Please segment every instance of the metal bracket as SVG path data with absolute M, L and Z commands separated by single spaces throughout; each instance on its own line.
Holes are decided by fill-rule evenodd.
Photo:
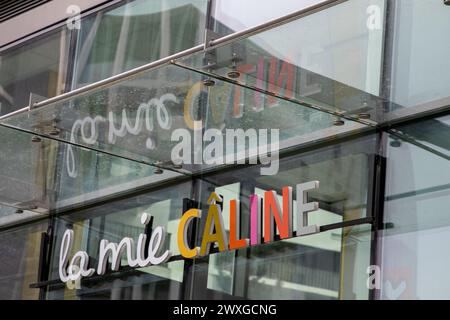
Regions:
M 210 43 L 212 40 L 220 38 L 220 35 L 213 31 L 209 29 L 205 29 L 204 48 L 204 66 L 208 69 L 213 69 L 215 66 L 217 62 L 216 50 L 214 49 L 210 49 Z
M 40 253 L 39 255 L 38 278 L 38 282 L 47 281 L 50 269 L 50 262 L 52 242 L 53 237 L 52 232 L 52 227 L 49 226 L 46 232 L 41 233 Z M 46 292 L 46 287 L 40 288 L 39 297 L 40 300 L 44 300 Z
M 34 109 L 34 105 L 39 102 L 47 100 L 48 98 L 31 92 L 30 91 L 29 104 L 28 106 L 30 110 Z
M 181 300 L 183 296 L 191 296 L 191 292 L 193 277 L 192 278 L 193 272 L 193 266 L 194 264 L 192 259 L 185 259 L 183 269 L 183 281 L 181 285 L 181 290 L 179 291 L 180 295 L 179 297 Z M 194 200 L 187 198 L 183 198 L 182 203 L 182 215 L 190 209 L 200 209 L 200 203 Z M 189 231 L 188 229 L 187 240 L 191 247 L 196 247 L 197 231 L 197 223 L 193 223 Z
M 204 49 L 207 50 L 211 45 L 210 46 L 211 41 L 218 39 L 221 37 L 219 34 L 209 29 L 206 29 L 205 32 L 204 45 Z

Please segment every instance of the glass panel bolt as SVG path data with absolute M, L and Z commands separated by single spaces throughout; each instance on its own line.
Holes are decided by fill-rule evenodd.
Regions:
M 32 142 L 34 143 L 38 143 L 42 141 L 40 137 L 36 136 L 33 136 L 31 139 Z
M 401 141 L 397 139 L 393 138 L 394 139 L 390 142 L 390 146 L 394 148 L 398 148 L 401 147 Z
M 154 172 L 153 170 L 154 174 L 162 174 L 163 172 L 163 170 L 161 168 L 157 167 L 158 166 L 162 164 L 162 163 L 158 161 L 158 162 L 155 163 L 155 167 L 156 166 L 154 170 Z
M 233 53 L 231 69 L 233 69 L 227 73 L 227 76 L 230 78 L 235 79 L 240 77 L 240 72 L 237 71 L 237 67 L 236 63 L 237 61 L 237 57 L 236 53 Z
M 370 119 L 371 117 L 369 113 L 360 113 L 359 115 L 358 113 L 358 118 L 361 119 Z
M 205 79 L 204 81 L 203 79 L 203 84 L 207 87 L 211 87 L 215 85 L 215 81 L 211 79 Z
M 229 71 L 227 74 L 228 77 L 231 78 L 236 79 L 234 78 L 239 78 L 240 76 L 240 72 L 233 70 L 235 71 Z
M 60 130 L 55 126 L 54 125 L 48 133 L 50 135 L 56 136 L 60 134 Z
M 337 126 L 341 126 L 345 125 L 345 122 L 340 118 L 336 118 L 333 123 L 333 125 Z
M 173 164 L 172 168 L 173 166 L 173 169 L 182 169 L 182 165 L 180 164 Z

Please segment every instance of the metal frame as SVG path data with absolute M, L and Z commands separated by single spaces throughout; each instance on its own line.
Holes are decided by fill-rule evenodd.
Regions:
M 370 254 L 370 265 L 379 265 L 381 257 L 381 248 L 379 245 L 380 234 L 384 228 L 383 223 L 384 204 L 385 196 L 386 164 L 386 153 L 387 144 L 386 137 L 382 130 L 378 129 L 378 154 L 370 159 L 370 166 L 373 171 L 369 177 L 370 191 L 368 195 L 368 210 L 370 210 L 370 216 L 373 218 Z M 382 52 L 382 61 L 380 73 L 380 96 L 386 99 L 386 101 L 390 101 L 393 63 L 394 33 L 392 27 L 394 24 L 397 6 L 395 1 L 386 0 L 385 5 Z M 369 300 L 376 300 L 380 298 L 380 293 L 378 289 L 369 289 Z
M 371 230 L 372 234 L 371 238 L 370 259 L 370 265 L 380 265 L 381 250 L 379 243 L 381 233 L 384 228 L 384 219 L 383 221 L 384 213 L 385 190 L 386 178 L 386 158 L 385 154 L 386 140 L 386 136 L 384 132 L 380 132 L 377 137 L 379 149 L 376 155 L 370 158 L 370 163 L 371 173 L 369 177 L 369 183 L 370 187 L 368 197 L 368 206 L 369 215 L 373 221 Z M 380 293 L 378 289 L 369 289 L 369 300 L 376 300 L 380 298 Z

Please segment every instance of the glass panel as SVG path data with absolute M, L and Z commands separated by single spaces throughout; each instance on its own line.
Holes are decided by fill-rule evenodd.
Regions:
M 279 129 L 279 144 L 281 148 L 303 145 L 366 129 L 365 125 L 352 121 L 341 121 L 337 123 L 334 116 L 299 104 L 263 95 L 249 89 L 216 79 L 213 86 L 207 86 L 202 75 L 173 65 L 167 65 L 160 68 L 149 71 L 137 77 L 84 96 L 79 96 L 68 101 L 59 102 L 5 119 L 3 124 L 94 149 L 144 163 L 157 165 L 172 171 L 187 173 L 206 169 L 220 165 L 220 161 L 208 165 L 206 150 L 199 152 L 201 160 L 196 160 L 197 147 L 209 144 L 207 135 L 211 133 L 222 140 L 221 150 L 226 154 L 234 154 L 234 148 L 229 148 L 228 144 L 236 144 L 232 136 L 229 140 L 226 136 L 227 129 L 251 130 L 255 134 L 261 129 Z M 78 155 L 68 149 L 67 155 L 72 175 L 76 175 Z M 272 107 L 263 110 L 255 109 L 254 100 L 269 101 Z M 261 149 L 275 140 L 262 139 L 257 148 L 250 150 L 252 155 L 260 153 Z M 176 168 L 173 163 L 178 156 L 183 163 L 183 169 Z M 238 140 L 238 151 L 245 150 L 245 141 Z M 176 147 L 185 146 L 186 152 L 177 152 Z M 201 125 L 197 126 L 198 121 L 202 121 Z
M 30 284 L 35 283 L 38 279 L 41 233 L 46 231 L 47 223 L 37 223 L 31 225 L 23 226 L 6 231 L 0 232 L 0 266 L 0 299 L 4 300 L 8 300 L 12 299 L 16 300 L 20 299 L 29 300 L 39 298 L 39 289 L 30 288 Z
M 206 0 L 162 0 L 154 1 L 137 0 L 123 2 L 120 6 L 101 11 L 95 14 L 82 19 L 81 24 L 74 77 L 73 87 L 79 87 L 111 76 L 184 50 L 202 43 L 205 23 Z
M 384 1 L 380 0 L 351 0 L 269 30 L 211 49 L 206 53 L 199 53 L 178 60 L 177 63 L 207 73 L 220 76 L 275 95 L 299 102 L 306 102 L 323 109 L 350 117 L 354 117 L 370 124 L 369 117 L 374 121 L 383 121 L 383 109 L 390 105 L 385 99 L 380 98 L 380 76 L 383 40 Z M 255 101 L 255 108 L 262 109 L 273 105 L 273 97 L 267 101 Z M 393 110 L 399 106 L 390 106 Z M 374 11 L 373 16 L 367 13 Z
M 20 220 L 28 220 L 56 210 L 68 209 L 77 205 L 92 203 L 106 197 L 120 194 L 169 179 L 174 179 L 183 175 L 170 172 L 154 173 L 155 168 L 142 164 L 105 154 L 89 150 L 53 140 L 35 136 L 16 130 L 0 126 L 0 142 L 2 158 L 0 156 L 0 176 L 3 183 L 0 194 L 0 203 L 16 209 L 1 206 L 0 226 L 16 223 Z M 67 149 L 77 155 L 76 161 L 79 166 L 76 175 L 71 175 L 71 163 L 67 161 L 68 157 Z
M 206 53 L 200 53 L 178 60 L 179 64 L 263 90 L 277 96 L 308 103 L 350 118 L 355 117 L 366 123 L 386 123 L 430 111 L 448 108 L 449 103 L 448 94 L 449 86 L 447 57 L 450 53 L 450 47 L 446 41 L 435 41 L 445 38 L 450 12 L 442 2 L 427 0 L 401 1 L 397 3 L 380 0 L 350 0 L 275 28 L 211 49 Z M 388 10 L 394 18 L 388 30 L 384 30 L 387 5 L 392 6 Z M 381 79 L 382 62 L 384 54 L 393 54 L 393 60 L 387 59 L 384 68 L 385 78 Z M 261 109 L 272 103 L 264 104 L 259 101 L 254 105 Z M 384 32 L 388 32 L 393 37 L 383 38 Z M 430 38 L 429 33 L 437 36 Z
M 279 173 L 265 176 L 260 174 L 260 166 L 255 166 L 209 175 L 203 179 L 202 191 L 202 203 L 208 210 L 207 199 L 212 191 L 222 194 L 227 199 L 240 199 L 248 209 L 249 196 L 254 193 L 262 195 L 264 191 L 275 190 L 280 198 L 282 188 L 289 185 L 295 189 L 296 184 L 317 180 L 321 182 L 320 188 L 308 193 L 313 201 L 318 201 L 321 212 L 316 215 L 311 214 L 311 220 L 321 226 L 367 217 L 367 202 L 369 186 L 369 177 L 371 173 L 371 158 L 376 152 L 376 137 L 371 135 L 367 137 L 356 139 L 350 142 L 337 144 L 317 150 L 282 158 L 279 164 Z M 228 207 L 224 206 L 223 211 L 224 221 L 227 226 Z M 294 204 L 293 213 L 296 217 L 296 209 Z M 248 220 L 242 212 L 243 220 Z M 293 226 L 297 225 L 294 217 Z
M 313 5 L 325 2 L 324 0 L 296 0 L 298 1 L 285 0 L 277 1 L 276 5 L 270 1 L 250 0 L 243 1 L 237 0 L 213 0 L 213 8 L 212 15 L 214 22 L 212 29 L 221 36 L 229 34 L 262 24 L 270 20 L 284 16 L 303 9 Z
M 388 145 L 386 195 L 384 219 L 386 229 L 381 240 L 382 246 L 382 277 L 381 299 L 450 299 L 450 279 L 446 267 L 449 262 L 446 245 L 450 238 L 450 217 L 448 209 L 450 205 L 450 115 L 402 126 L 391 132 Z
M 66 90 L 65 86 L 66 80 L 66 70 L 68 63 L 68 45 L 70 36 L 65 27 L 46 34 L 41 37 L 33 39 L 12 49 L 0 53 L 0 116 L 29 105 L 30 93 L 44 97 L 52 97 L 62 93 Z
M 24 221 L 26 220 L 38 218 L 40 214 L 29 210 L 15 208 L 11 206 L 0 205 L 0 227 L 6 227 L 11 225 L 16 224 L 20 221 Z M 3 198 L 2 203 L 6 201 Z
M 427 103 L 433 102 L 434 106 L 447 106 L 450 89 L 450 64 L 448 60 L 450 53 L 450 43 L 445 40 L 449 37 L 446 31 L 450 28 L 450 8 L 444 5 L 443 1 L 423 0 L 401 0 L 395 2 L 397 13 L 394 26 L 395 30 L 394 53 L 395 63 L 392 64 L 392 101 L 409 108 L 413 108 L 408 112 L 417 112 L 429 107 Z
M 225 299 L 236 298 L 261 299 L 368 299 L 368 289 L 366 285 L 366 270 L 370 263 L 371 237 L 370 226 L 366 225 L 323 232 L 312 236 L 298 237 L 246 249 L 212 254 L 207 257 L 195 260 L 194 271 L 195 282 L 193 292 L 195 299 Z M 366 217 L 370 170 L 370 158 L 376 151 L 376 141 L 374 135 L 298 155 L 283 158 L 280 162 L 280 171 L 275 176 L 261 176 L 257 167 L 245 168 L 207 176 L 201 181 L 201 212 L 207 212 L 209 207 L 207 200 L 211 192 L 215 192 L 222 196 L 223 202 L 222 214 L 225 231 L 229 239 L 230 221 L 230 200 L 237 199 L 241 202 L 240 219 L 241 238 L 249 238 L 250 220 L 249 197 L 254 193 L 261 195 L 264 191 L 275 190 L 281 206 L 281 188 L 285 186 L 295 186 L 300 183 L 316 180 L 320 180 L 320 189 L 308 192 L 309 201 L 318 201 L 320 210 L 308 214 L 309 224 L 315 224 L 321 227 Z M 293 209 L 293 225 L 296 232 L 297 218 L 296 200 L 294 194 Z M 198 245 L 200 246 L 205 219 L 201 220 L 198 236 Z
M 173 252 L 173 257 L 179 256 L 177 241 L 177 229 L 183 210 L 183 198 L 191 198 L 191 183 L 189 182 L 131 197 L 77 212 L 57 219 L 55 245 L 52 256 L 50 279 L 59 282 L 50 286 L 47 298 L 52 299 L 180 299 L 182 294 L 182 284 L 185 279 L 183 260 L 172 258 L 173 261 L 155 266 L 134 269 L 126 268 L 126 254 L 122 255 L 121 263 L 123 268 L 116 272 L 111 271 L 108 266 L 107 273 L 103 276 L 95 275 L 80 282 L 63 284 L 59 279 L 58 270 L 60 253 L 61 237 L 68 227 L 74 230 L 74 241 L 73 250 L 70 257 L 78 250 L 86 251 L 90 257 L 91 267 L 95 268 L 98 262 L 100 240 L 105 239 L 118 244 L 123 237 L 132 237 L 137 244 L 139 234 L 144 232 L 144 227 L 141 223 L 141 215 L 145 212 L 154 216 L 152 227 L 161 226 L 167 231 L 162 252 L 167 249 Z
M 279 241 L 259 247 L 237 250 L 233 255 L 229 252 L 209 255 L 209 264 L 207 258 L 197 259 L 194 268 L 196 282 L 193 289 L 194 299 L 274 299 L 318 300 L 323 299 L 368 299 L 368 290 L 365 284 L 366 270 L 370 264 L 371 234 L 369 225 L 356 228 L 348 228 L 325 232 L 318 234 Z M 207 287 L 202 287 L 202 281 L 208 277 Z M 213 269 L 211 265 L 212 260 L 216 262 Z M 214 282 L 208 281 L 212 277 L 216 278 Z
M 79 96 L 68 101 L 60 102 L 34 110 L 29 113 L 12 117 L 7 119 L 7 124 L 63 140 L 145 163 L 152 164 L 157 162 L 171 164 L 171 147 L 176 143 L 171 142 L 171 134 L 175 129 L 186 127 L 183 115 L 183 110 L 186 96 L 195 84 L 201 82 L 201 75 L 172 66 L 167 66 L 146 73 L 142 76 L 84 96 Z M 68 156 L 71 162 L 71 175 L 75 175 L 78 167 L 77 161 L 78 155 L 68 150 Z M 203 97 L 198 96 L 189 100 L 195 106 L 201 105 Z M 193 113 L 198 112 L 196 107 Z

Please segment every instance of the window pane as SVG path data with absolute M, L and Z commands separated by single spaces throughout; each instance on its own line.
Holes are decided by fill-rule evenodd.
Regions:
M 7 206 L 0 209 L 0 227 L 48 214 L 70 209 L 76 206 L 85 205 L 110 197 L 132 192 L 136 189 L 160 183 L 165 180 L 180 178 L 181 174 L 165 171 L 155 175 L 154 167 L 117 157 L 104 153 L 86 149 L 62 142 L 33 135 L 6 127 L 0 125 L 0 178 L 4 185 L 0 187 L 0 204 Z M 22 211 L 19 215 L 10 206 Z
M 204 84 L 205 77 L 200 73 L 185 69 L 177 65 L 169 64 L 145 72 L 139 75 L 108 87 L 63 101 L 53 103 L 26 113 L 15 115 L 4 120 L 5 125 L 55 138 L 51 133 L 54 125 L 58 130 L 56 137 L 70 143 L 74 143 L 125 158 L 152 165 L 158 163 L 165 168 L 183 173 L 190 173 L 217 167 L 226 163 L 224 156 L 235 152 L 231 145 L 239 143 L 237 158 L 245 160 L 245 147 L 240 139 L 226 138 L 228 128 L 236 133 L 239 129 L 253 136 L 243 141 L 259 142 L 259 149 L 252 147 L 248 153 L 261 156 L 263 146 L 276 143 L 275 135 L 270 134 L 275 131 L 279 133 L 279 149 L 287 149 L 371 129 L 368 125 L 350 120 L 336 124 L 336 117 L 326 112 L 312 108 L 307 105 L 269 96 L 226 81 L 214 80 L 214 86 L 208 86 Z M 223 141 L 216 156 L 223 158 L 215 162 L 205 150 L 198 151 L 201 161 L 195 160 L 195 155 L 202 143 L 210 145 L 207 135 L 212 133 Z M 182 152 L 184 157 L 182 170 L 173 168 L 174 157 L 182 155 L 171 152 L 181 145 L 188 145 L 186 152 Z M 71 152 L 69 155 L 74 168 L 79 168 L 78 152 Z M 266 107 L 259 108 L 252 104 L 257 99 Z M 266 130 L 266 139 L 261 138 L 260 130 Z M 200 122 L 199 130 L 196 126 L 196 121 Z
M 323 110 L 368 124 L 384 121 L 384 110 L 391 105 L 382 95 L 380 88 L 381 64 L 383 52 L 384 0 L 350 0 L 304 17 L 298 18 L 282 25 L 209 49 L 206 53 L 202 52 L 178 59 L 176 63 L 185 66 L 244 85 L 300 104 L 306 103 L 315 108 Z M 247 102 L 257 110 L 264 110 L 272 107 L 274 98 L 270 96 L 266 101 L 260 97 Z
M 450 143 L 450 116 L 445 116 L 399 127 L 394 131 L 389 139 L 387 169 L 386 196 L 384 220 L 386 229 L 381 240 L 382 244 L 382 267 L 383 273 L 381 299 L 450 299 L 450 278 L 447 268 L 449 261 L 447 246 L 450 236 Z
M 275 4 L 269 0 L 248 0 L 244 1 L 236 0 L 213 0 L 213 10 L 212 15 L 214 19 L 214 31 L 222 35 L 226 35 L 234 32 L 239 31 L 262 24 L 270 20 L 281 17 L 319 3 L 324 2 L 324 0 L 280 0 Z
M 0 232 L 0 266 L 0 299 L 4 300 L 15 299 L 39 299 L 39 289 L 30 288 L 30 284 L 37 282 L 38 277 L 41 237 L 41 233 L 46 231 L 47 227 L 47 223 L 38 223 Z
M 74 87 L 80 87 L 133 68 L 187 49 L 203 42 L 203 38 L 205 22 L 206 0 L 159 0 L 155 1 L 135 0 L 115 8 L 105 10 L 92 15 L 82 20 L 77 53 Z
M 242 68 L 241 73 L 250 74 L 257 79 L 267 81 L 271 74 L 281 69 L 280 74 L 289 73 L 287 66 L 280 67 L 283 62 L 330 79 L 334 80 L 371 94 L 378 95 L 379 91 L 383 36 L 384 6 L 384 0 L 350 0 L 277 27 L 252 36 L 245 40 L 245 45 L 240 41 L 236 41 L 218 52 L 217 61 L 213 61 L 212 71 L 219 67 L 224 67 L 227 59 L 231 59 L 232 52 L 237 54 L 237 66 Z M 223 6 L 229 6 L 235 11 L 222 13 L 235 23 L 239 17 L 243 19 L 262 22 L 257 19 L 266 17 L 257 15 L 259 11 L 275 14 L 281 6 L 275 5 L 270 1 L 244 1 L 252 13 L 245 10 L 246 6 L 239 5 L 231 6 L 239 1 L 218 1 Z M 303 81 L 302 90 L 302 95 L 317 93 L 319 84 L 310 85 L 314 82 L 314 75 L 303 75 L 292 81 L 296 82 Z M 291 7 L 302 7 L 304 3 L 309 3 L 313 1 L 281 1 L 285 6 L 286 11 Z M 277 60 L 277 65 L 266 66 L 265 71 L 260 64 L 272 62 L 267 57 L 272 57 Z M 265 72 L 267 76 L 262 78 Z
M 340 229 L 302 237 L 279 241 L 253 248 L 241 249 L 235 252 L 228 252 L 212 254 L 209 258 L 197 259 L 194 268 L 196 282 L 193 293 L 195 299 L 274 299 L 317 300 L 353 299 L 364 300 L 368 299 L 369 290 L 366 286 L 366 270 L 370 264 L 371 234 L 369 225 L 362 225 L 358 227 Z M 202 282 L 207 276 L 207 287 L 203 289 Z
M 50 32 L 41 37 L 33 39 L 17 46 L 10 50 L 0 53 L 0 115 L 4 115 L 17 109 L 25 107 L 29 105 L 30 93 L 44 97 L 52 97 L 62 93 L 66 90 L 65 86 L 66 80 L 66 73 L 68 65 L 68 48 L 70 35 L 66 28 Z
M 406 107 L 413 107 L 429 102 L 449 97 L 450 87 L 450 64 L 448 58 L 450 54 L 450 44 L 447 31 L 450 27 L 450 8 L 444 5 L 443 1 L 425 0 L 400 0 L 394 1 L 397 7 L 397 14 L 395 22 L 395 36 L 394 47 L 393 80 L 392 100 L 397 103 Z
M 370 263 L 371 241 L 370 224 L 333 230 L 309 236 L 302 236 L 235 251 L 226 251 L 195 260 L 194 269 L 195 282 L 193 292 L 195 299 L 223 299 L 236 298 L 261 299 L 368 299 L 368 289 L 366 285 L 366 270 Z M 279 174 L 272 176 L 260 176 L 257 171 L 258 167 L 253 167 L 209 175 L 201 182 L 202 197 L 201 206 L 202 212 L 208 212 L 207 200 L 212 191 L 222 196 L 222 214 L 225 232 L 229 235 L 230 229 L 230 200 L 237 199 L 241 202 L 240 216 L 240 238 L 250 238 L 250 219 L 249 198 L 252 193 L 261 195 L 266 191 L 275 190 L 281 207 L 281 187 L 292 186 L 294 190 L 293 203 L 293 225 L 296 232 L 297 216 L 295 189 L 297 184 L 315 180 L 321 181 L 319 189 L 308 192 L 309 201 L 318 201 L 320 210 L 309 213 L 308 223 L 324 226 L 366 217 L 370 169 L 370 157 L 375 154 L 376 146 L 374 136 L 362 138 L 294 156 L 287 157 L 281 160 Z M 205 223 L 205 219 L 201 220 L 197 245 L 200 246 Z
M 184 260 L 178 260 L 154 266 L 134 269 L 127 268 L 127 254 L 122 255 L 121 262 L 122 267 L 119 271 L 115 272 L 108 267 L 105 275 L 101 276 L 95 274 L 91 277 L 85 278 L 80 282 L 69 283 L 65 285 L 59 281 L 58 269 L 60 256 L 61 237 L 68 227 L 74 230 L 74 246 L 69 258 L 78 250 L 86 251 L 90 258 L 92 268 L 97 268 L 99 256 L 99 245 L 102 238 L 118 244 L 123 237 L 133 237 L 135 251 L 139 235 L 144 232 L 144 227 L 141 223 L 141 215 L 145 212 L 153 216 L 152 227 L 161 226 L 165 228 L 166 234 L 162 251 L 170 250 L 174 257 L 179 256 L 177 241 L 177 227 L 183 211 L 183 198 L 191 198 L 191 186 L 189 182 L 172 187 L 109 203 L 104 205 L 80 211 L 69 216 L 58 218 L 56 228 L 56 244 L 52 253 L 52 259 L 50 279 L 58 280 L 58 284 L 50 286 L 47 299 L 173 299 L 180 299 L 182 292 L 182 284 L 184 280 Z

